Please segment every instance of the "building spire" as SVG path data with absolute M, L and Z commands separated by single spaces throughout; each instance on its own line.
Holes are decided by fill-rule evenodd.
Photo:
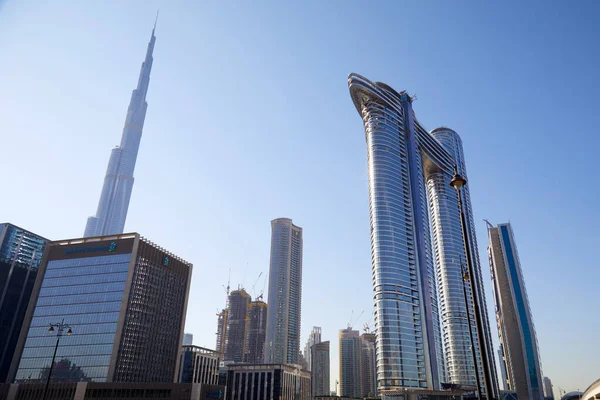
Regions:
M 148 90 L 153 60 L 153 52 L 156 39 L 155 32 L 158 17 L 157 13 L 151 36 L 140 72 L 137 87 L 133 90 L 123 129 L 120 145 L 112 150 L 96 214 L 88 218 L 84 236 L 88 237 L 110 235 L 123 233 L 134 180 L 134 171 L 147 109 L 146 95 Z
M 156 27 L 159 14 L 159 11 L 161 10 L 157 10 L 155 21 L 152 33 L 153 37 L 154 35 L 154 34 Z

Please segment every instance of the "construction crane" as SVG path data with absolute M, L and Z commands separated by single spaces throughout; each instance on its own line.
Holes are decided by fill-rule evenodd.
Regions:
M 252 294 L 255 298 L 256 296 L 255 287 L 263 273 L 261 271 L 254 283 L 252 287 Z
M 363 329 L 364 333 L 371 333 L 370 324 L 371 320 L 373 316 L 373 314 L 371 314 L 371 316 L 367 322 L 363 325 Z
M 352 329 L 353 325 L 353 316 L 354 310 L 352 310 L 352 312 L 350 320 L 348 324 L 348 328 L 351 329 Z M 356 319 L 355 323 L 356 322 L 360 319 L 360 318 L 364 312 L 364 310 L 363 310 Z
M 226 308 L 228 308 L 229 304 L 230 285 L 231 269 L 230 267 L 229 272 L 227 286 L 226 288 L 223 284 L 222 286 L 224 289 L 226 293 Z
M 258 301 L 262 301 L 264 292 L 266 285 L 267 275 L 265 275 L 263 286 L 263 287 L 260 294 L 256 299 Z

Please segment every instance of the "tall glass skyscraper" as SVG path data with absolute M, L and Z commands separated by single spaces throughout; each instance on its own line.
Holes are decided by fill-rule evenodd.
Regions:
M 339 395 L 355 398 L 362 397 L 363 393 L 362 386 L 363 382 L 361 378 L 362 344 L 362 340 L 358 331 L 354 330 L 350 327 L 339 331 Z
M 496 314 L 503 361 L 509 390 L 516 391 L 519 399 L 523 398 L 535 400 L 542 400 L 544 396 L 544 384 L 535 328 L 513 233 L 510 223 L 504 223 L 495 227 L 488 225 L 488 232 L 489 242 L 488 253 L 492 276 Z
M 272 230 L 268 298 L 267 324 L 266 339 L 266 363 L 277 363 L 298 364 L 298 359 L 300 348 L 301 308 L 302 270 L 302 251 L 303 247 L 302 228 L 293 224 L 291 219 L 285 218 L 279 218 L 271 221 Z
M 63 321 L 72 327 L 73 335 L 62 336 L 51 375 L 55 381 L 130 382 L 135 383 L 171 382 L 175 379 L 185 320 L 192 265 L 141 237 L 135 233 L 123 235 L 51 242 L 47 246 L 34 287 L 9 373 L 9 379 L 18 382 L 44 382 L 49 372 L 57 337 L 48 333 L 49 326 Z
M 461 175 L 467 176 L 460 137 L 452 129 L 440 128 L 427 132 L 416 119 L 411 98 L 406 91 L 398 92 L 383 83 L 371 81 L 357 74 L 350 74 L 349 79 L 350 94 L 364 125 L 367 148 L 375 319 L 377 339 L 377 369 L 378 391 L 389 392 L 402 388 L 422 388 L 439 389 L 442 383 L 476 385 L 475 364 L 472 356 L 467 311 L 474 321 L 473 296 L 479 300 L 484 320 L 484 334 L 491 360 L 482 360 L 474 324 L 472 328 L 479 372 L 483 381 L 483 362 L 488 363 L 494 378 L 491 384 L 497 396 L 497 384 L 476 241 L 468 187 L 462 191 L 469 240 L 474 264 L 476 293 L 472 294 L 468 287 L 465 303 L 461 267 L 466 259 L 456 192 L 449 185 L 455 164 Z
M 6 380 L 17 343 L 27 308 L 32 292 L 44 250 L 48 240 L 40 236 L 8 223 L 1 223 L 0 228 L 0 384 Z
M 154 34 L 156 26 L 155 22 L 145 59 L 142 65 L 137 87 L 132 94 L 124 126 L 120 145 L 114 148 L 111 153 L 96 214 L 88 218 L 85 230 L 84 237 L 100 236 L 123 233 L 134 181 L 133 176 L 148 104 L 146 100 L 153 60 L 152 56 L 156 38 Z

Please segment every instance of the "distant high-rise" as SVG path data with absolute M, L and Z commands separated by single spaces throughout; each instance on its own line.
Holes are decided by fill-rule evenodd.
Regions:
M 243 361 L 246 363 L 264 363 L 264 352 L 266 335 L 267 311 L 268 308 L 266 303 L 260 300 L 249 302 L 247 314 L 246 333 L 246 342 L 244 348 L 244 357 Z
M 362 396 L 361 361 L 362 363 L 362 345 L 360 336 L 358 331 L 354 330 L 350 327 L 339 331 L 339 395 L 344 396 L 357 398 Z
M 546 399 L 554 399 L 553 388 L 550 378 L 546 377 L 543 378 L 544 386 L 544 395 Z
M 0 384 L 6 380 L 17 343 L 27 308 L 32 292 L 44 250 L 48 240 L 35 234 L 8 223 L 2 223 L 0 227 L 0 369 Z
M 50 366 L 57 337 L 48 333 L 49 324 L 64 323 L 71 326 L 73 333 L 62 337 L 52 372 L 54 381 L 70 381 L 152 383 L 173 382 L 176 378 L 192 271 L 192 265 L 141 237 L 138 233 L 49 242 L 44 253 L 8 376 L 18 382 L 44 381 Z
M 376 397 L 377 393 L 377 382 L 376 359 L 376 333 L 363 333 L 361 336 L 361 370 L 362 390 L 361 397 Z
M 242 362 L 244 354 L 244 347 L 246 339 L 246 323 L 248 308 L 251 299 L 249 294 L 243 289 L 239 289 L 231 292 L 229 296 L 229 305 L 227 321 L 226 339 L 224 349 L 223 361 L 227 361 Z
M 320 342 L 312 345 L 310 349 L 312 365 L 311 374 L 312 396 L 330 396 L 330 341 Z
M 114 148 L 111 153 L 96 214 L 88 218 L 85 230 L 84 237 L 102 236 L 123 233 L 134 181 L 134 171 L 142 134 L 148 104 L 146 100 L 153 60 L 152 56 L 155 43 L 155 23 L 139 77 L 137 87 L 133 90 L 124 126 L 120 145 Z
M 308 367 L 308 370 L 312 371 L 312 355 L 310 350 L 313 345 L 321 342 L 321 327 L 314 326 L 310 334 L 304 349 L 304 353 Z
M 193 334 L 189 333 L 184 333 L 182 344 L 184 346 L 189 346 L 193 345 Z
M 410 388 L 440 389 L 442 383 L 476 385 L 475 362 L 483 383 L 486 369 L 490 371 L 491 397 L 498 397 L 498 392 L 493 353 L 468 186 L 462 190 L 467 235 L 473 263 L 475 294 L 468 288 L 465 302 L 461 267 L 466 259 L 457 194 L 449 184 L 456 165 L 461 176 L 466 176 L 466 166 L 460 136 L 451 129 L 443 127 L 427 132 L 417 120 L 413 108 L 413 98 L 405 91 L 398 92 L 384 83 L 373 82 L 357 74 L 350 74 L 348 84 L 353 102 L 362 119 L 366 139 L 369 183 L 370 222 L 377 358 L 378 390 L 384 393 Z M 480 348 L 477 330 L 473 329 L 476 360 L 472 357 L 467 312 L 474 318 L 475 300 L 481 310 L 483 353 Z
M 508 379 L 506 369 L 506 363 L 504 359 L 504 353 L 502 348 L 502 344 L 498 349 L 498 354 L 500 366 L 500 374 L 501 372 L 500 378 L 501 376 L 502 389 L 507 391 L 509 390 L 508 383 Z
M 489 244 L 488 251 L 493 286 L 499 337 L 502 347 L 506 368 L 509 389 L 517 392 L 519 399 L 542 400 L 544 396 L 544 390 L 543 377 L 535 329 L 526 289 L 513 232 L 510 222 L 496 226 L 488 225 Z
M 302 255 L 303 243 L 302 228 L 293 224 L 291 219 L 285 218 L 281 218 L 271 221 L 272 230 L 268 298 L 267 336 L 266 341 L 266 359 L 268 363 L 279 363 L 297 364 L 300 349 L 301 309 L 302 274 Z

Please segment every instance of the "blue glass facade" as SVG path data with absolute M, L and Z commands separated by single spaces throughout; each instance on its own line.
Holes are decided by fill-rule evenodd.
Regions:
M 496 305 L 496 314 L 501 345 L 502 356 L 506 364 L 507 382 L 510 390 L 517 392 L 518 396 L 529 399 L 540 400 L 544 398 L 541 365 L 534 326 L 524 280 L 512 231 L 510 224 L 500 224 L 496 227 L 489 226 L 488 231 L 490 243 L 488 250 L 494 288 L 494 297 Z
M 15 380 L 17 381 L 42 379 L 47 376 L 57 337 L 48 333 L 49 325 L 63 321 L 73 327 L 74 334 L 70 336 L 63 336 L 57 353 L 53 376 L 64 381 L 73 380 L 78 381 L 83 380 L 103 382 L 107 380 L 108 372 L 131 257 L 130 253 L 50 261 L 45 272 Z
M 527 362 L 527 368 L 531 389 L 534 392 L 543 393 L 540 378 L 542 374 L 538 365 L 537 349 L 537 345 L 529 315 L 529 305 L 526 301 L 520 268 L 518 268 L 515 259 L 516 250 L 512 248 L 507 225 L 501 225 L 500 230 L 507 259 L 507 263 L 510 273 L 514 296 L 514 300 L 517 306 L 518 316 L 522 332 L 523 340 Z
M 6 380 L 17 343 L 42 257 L 47 240 L 39 236 L 11 224 L 0 224 L 0 383 Z

